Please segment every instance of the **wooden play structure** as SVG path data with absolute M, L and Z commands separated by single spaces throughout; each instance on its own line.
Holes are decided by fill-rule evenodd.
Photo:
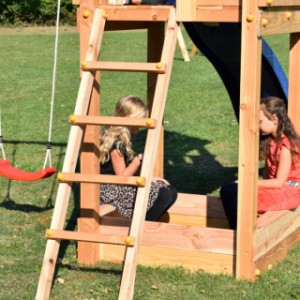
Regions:
M 49 299 L 60 242 L 64 239 L 78 241 L 78 261 L 84 264 L 94 265 L 101 260 L 124 262 L 119 299 L 132 299 L 137 264 L 181 266 L 191 270 L 201 269 L 207 272 L 228 274 L 251 280 L 287 255 L 289 249 L 300 241 L 300 210 L 270 212 L 258 217 L 256 212 L 257 194 L 258 140 L 259 135 L 258 116 L 259 111 L 262 37 L 271 34 L 290 33 L 289 104 L 289 114 L 296 127 L 300 131 L 300 33 L 300 0 L 177 0 L 176 9 L 171 6 L 108 6 L 103 0 L 72 0 L 78 7 L 78 29 L 80 33 L 81 57 L 81 81 L 74 114 L 70 116 L 71 128 L 62 172 L 58 174 L 59 187 L 51 225 L 45 234 L 48 239 L 37 292 L 36 299 Z M 179 194 L 177 202 L 160 222 L 144 222 L 152 174 L 163 175 L 163 129 L 162 122 L 177 39 L 179 22 L 242 22 L 242 30 L 239 165 L 239 196 L 238 227 L 236 231 L 226 229 L 227 224 L 220 200 L 206 195 Z M 105 176 L 99 174 L 99 138 L 101 125 L 113 125 L 136 126 L 148 128 L 143 162 L 140 177 Z M 117 118 L 99 115 L 100 108 L 99 73 L 103 71 L 147 72 L 149 118 L 143 119 Z M 148 33 L 148 61 L 144 63 L 98 61 L 104 30 L 146 29 Z M 135 210 L 132 220 L 119 217 L 112 207 L 99 204 L 99 187 L 102 183 L 127 184 L 137 186 L 138 191 Z M 81 182 L 81 212 L 78 222 L 78 232 L 64 231 L 64 226 L 72 182 Z M 81 173 L 74 173 L 79 154 L 81 158 Z

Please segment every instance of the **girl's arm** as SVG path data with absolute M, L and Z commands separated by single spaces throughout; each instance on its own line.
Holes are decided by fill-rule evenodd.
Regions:
M 116 175 L 132 176 L 136 173 L 138 169 L 141 164 L 141 160 L 136 156 L 128 166 L 126 167 L 124 156 L 119 153 L 115 148 L 111 153 L 111 159 L 114 171 Z
M 258 185 L 259 187 L 272 188 L 279 188 L 283 187 L 288 177 L 292 164 L 292 157 L 291 152 L 288 148 L 284 147 L 283 146 L 280 156 L 279 163 L 276 175 L 276 178 L 272 179 L 266 179 L 258 180 Z

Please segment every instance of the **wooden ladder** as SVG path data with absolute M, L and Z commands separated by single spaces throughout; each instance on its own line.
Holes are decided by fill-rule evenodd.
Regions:
M 147 204 L 158 146 L 171 71 L 178 33 L 178 25 L 176 21 L 174 7 L 165 7 L 165 19 L 167 23 L 160 63 L 152 63 L 109 62 L 98 61 L 103 34 L 107 17 L 107 11 L 101 8 L 96 8 L 85 61 L 82 65 L 83 71 L 74 113 L 70 118 L 71 127 L 62 172 L 58 174 L 59 185 L 50 229 L 46 231 L 47 242 L 37 291 L 35 299 L 49 299 L 61 240 L 72 240 L 97 243 L 105 243 L 122 245 L 126 247 L 122 278 L 119 293 L 119 299 L 132 299 L 141 237 L 147 208 Z M 102 184 L 100 183 L 123 184 L 137 186 L 137 194 L 135 207 L 128 236 L 102 234 L 79 231 L 64 231 L 64 226 L 71 190 L 72 182 Z M 75 173 L 76 164 L 78 159 L 83 136 L 83 128 L 87 125 L 108 125 L 135 126 L 148 128 L 144 153 L 144 157 L 140 176 L 121 176 Z M 100 70 L 117 71 L 152 72 L 157 73 L 157 78 L 150 118 L 138 118 L 140 119 L 102 116 L 89 116 L 88 111 L 95 78 L 95 72 Z M 114 16 L 126 14 L 130 9 L 122 7 L 114 7 Z M 137 14 L 131 14 L 127 21 L 137 21 L 133 18 L 142 18 Z M 144 6 L 142 11 L 149 10 L 156 10 L 151 6 Z

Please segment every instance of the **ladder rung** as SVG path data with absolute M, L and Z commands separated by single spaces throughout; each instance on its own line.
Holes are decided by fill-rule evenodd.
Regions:
M 118 62 L 96 61 L 83 61 L 82 60 L 81 65 L 82 70 L 87 71 L 101 70 L 104 71 L 113 71 L 136 72 L 145 72 L 152 73 L 165 74 L 166 72 L 166 64 L 158 62 L 159 63 L 150 63 L 128 62 Z
M 45 237 L 49 239 L 58 240 L 70 240 L 87 242 L 102 243 L 109 244 L 113 244 L 129 246 L 131 247 L 135 245 L 135 238 L 130 236 L 115 235 L 105 234 L 90 233 L 78 232 L 62 230 L 47 229 L 46 232 Z
M 68 183 L 77 182 L 83 183 L 112 184 L 129 185 L 143 187 L 145 186 L 146 179 L 144 177 L 132 176 L 126 176 L 110 175 L 92 174 L 70 173 L 66 173 L 62 172 L 57 174 L 57 180 L 60 182 Z
M 150 21 L 148 22 L 155 21 L 153 22 L 162 21 L 167 21 L 169 18 L 170 6 L 151 6 L 144 5 L 140 6 L 103 6 L 104 12 L 103 14 L 108 21 Z
M 133 118 L 125 117 L 103 116 L 93 116 L 75 115 L 71 115 L 69 118 L 70 123 L 73 125 L 105 125 L 126 126 L 133 126 L 140 127 L 155 128 L 157 123 L 155 119 L 147 118 Z

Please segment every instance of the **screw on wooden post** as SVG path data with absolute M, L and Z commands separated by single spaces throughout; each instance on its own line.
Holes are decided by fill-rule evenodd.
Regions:
M 71 123 L 75 123 L 76 121 L 76 116 L 74 115 L 70 115 L 69 118 L 69 122 Z
M 58 173 L 57 178 L 58 181 L 62 181 L 64 179 L 64 175 L 62 173 Z
M 163 63 L 159 62 L 156 64 L 156 68 L 159 70 L 163 68 Z
M 268 19 L 264 18 L 263 18 L 261 22 L 262 26 L 266 27 L 268 24 Z
M 83 17 L 86 18 L 88 18 L 91 14 L 91 12 L 87 10 L 86 9 L 83 13 Z
M 146 123 L 147 127 L 151 127 L 153 124 L 153 120 L 150 118 L 149 117 L 146 121 Z
M 247 14 L 247 22 L 252 22 L 254 19 L 254 15 L 253 14 L 249 14 L 248 16 Z

